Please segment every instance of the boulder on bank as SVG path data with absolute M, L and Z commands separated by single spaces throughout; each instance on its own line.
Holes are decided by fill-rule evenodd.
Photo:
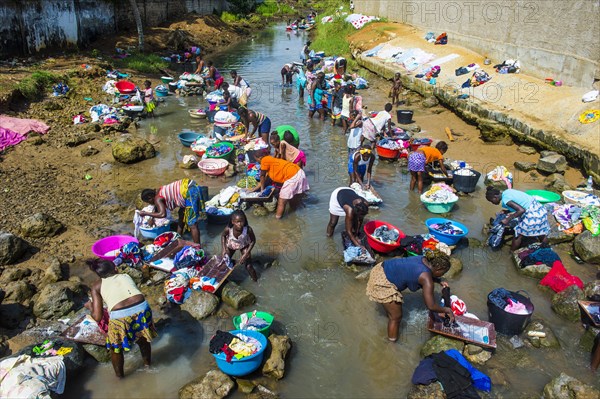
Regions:
M 491 357 L 492 353 L 489 351 L 484 349 L 479 346 L 471 344 L 466 344 L 463 352 L 463 356 L 471 363 L 481 365 L 485 364 Z
M 560 193 L 563 191 L 572 189 L 570 185 L 567 184 L 563 175 L 558 173 L 555 173 L 548 176 L 544 179 L 544 183 L 547 188 L 553 191 Z
M 63 281 L 48 285 L 43 288 L 34 304 L 33 311 L 36 317 L 44 319 L 57 319 L 66 315 L 74 309 L 78 303 L 83 303 L 85 299 L 85 294 L 80 283 L 69 281 Z
M 525 330 L 525 336 L 532 346 L 538 348 L 560 348 L 560 343 L 551 329 L 545 321 L 538 319 L 530 322 L 527 326 Z M 545 334 L 545 337 L 535 337 L 529 336 L 529 331 L 534 332 L 541 332 Z
M 446 399 L 446 395 L 443 390 L 440 384 L 436 383 L 432 383 L 428 385 L 413 385 L 411 389 L 407 395 L 407 399 Z
M 555 294 L 552 298 L 552 309 L 559 315 L 565 319 L 575 322 L 580 319 L 580 313 L 577 301 L 580 300 L 584 300 L 584 295 L 582 290 L 575 285 L 573 285 L 560 292 Z
M 122 163 L 129 164 L 152 158 L 156 155 L 156 151 L 153 145 L 144 139 L 135 137 L 129 135 L 125 135 L 112 144 L 112 154 L 115 160 Z
M 285 358 L 292 345 L 289 337 L 285 335 L 277 335 L 273 334 L 268 337 L 268 339 L 271 345 L 271 351 L 269 356 L 262 369 L 263 374 L 267 376 L 272 377 L 278 380 L 283 378 L 285 370 Z
M 213 314 L 218 306 L 219 300 L 216 295 L 203 291 L 195 291 L 181 306 L 181 310 L 189 313 L 193 317 L 198 320 L 201 320 Z
M 564 173 L 567 167 L 567 163 L 566 158 L 562 155 L 557 154 L 553 154 L 548 156 L 540 158 L 537 164 L 537 168 L 540 172 L 549 173 Z
M 582 351 L 589 353 L 592 351 L 596 337 L 600 332 L 600 328 L 596 327 L 588 326 L 583 334 L 580 338 L 578 344 Z
M 62 280 L 63 279 L 62 268 L 59 260 L 53 257 L 45 261 L 50 264 L 45 271 L 43 276 L 41 280 L 37 285 L 39 290 L 50 284 L 52 284 Z
M 253 305 L 256 301 L 256 297 L 250 292 L 242 288 L 235 283 L 230 281 L 224 287 L 221 295 L 221 299 L 227 304 L 231 306 L 236 309 L 240 309 L 246 306 Z
M 24 302 L 24 301 L 33 297 L 35 293 L 35 287 L 25 281 L 21 280 L 19 281 L 15 281 L 9 284 L 4 287 L 5 295 L 5 299 L 13 302 L 20 303 Z
M 520 145 L 517 150 L 522 153 L 529 155 L 532 155 L 537 153 L 537 150 L 533 147 L 524 145 Z
M 27 324 L 27 320 L 31 315 L 30 310 L 26 307 L 19 303 L 4 303 L 0 305 L 0 327 L 8 329 L 15 329 Z
M 587 283 L 584 287 L 584 294 L 586 298 L 590 299 L 596 296 L 600 298 L 600 280 L 594 280 L 596 281 L 591 281 Z
M 26 237 L 37 238 L 48 237 L 52 237 L 58 234 L 63 227 L 62 223 L 58 221 L 50 215 L 42 213 L 36 213 L 24 219 L 21 224 L 21 233 Z
M 92 357 L 99 363 L 107 363 L 111 361 L 111 353 L 106 347 L 102 347 L 97 345 L 89 344 L 83 344 L 82 346 L 86 353 L 87 353 Z
M 594 237 L 590 231 L 586 229 L 586 230 L 577 236 L 573 242 L 573 246 L 576 253 L 580 256 L 582 260 L 589 263 L 600 264 L 600 236 Z
M 204 377 L 200 377 L 190 382 L 180 389 L 179 394 L 179 399 L 221 399 L 227 396 L 234 388 L 234 382 L 229 376 L 218 370 L 210 370 Z
M 549 382 L 543 389 L 543 395 L 544 399 L 596 399 L 600 397 L 600 391 L 591 386 L 585 384 L 576 379 L 565 374 L 566 373 L 561 373 L 560 375 Z
M 537 164 L 533 162 L 520 161 L 516 161 L 515 163 L 514 161 L 514 166 L 517 170 L 527 172 L 536 169 Z
M 462 341 L 457 340 L 449 338 L 440 335 L 436 335 L 425 343 L 421 349 L 420 353 L 423 358 L 432 354 L 451 349 L 456 349 L 462 353 L 465 345 Z
M 12 234 L 4 231 L 0 231 L 0 266 L 12 264 L 18 261 L 22 256 L 28 247 L 28 244 L 24 240 L 19 237 Z
M 436 106 L 439 104 L 439 100 L 434 96 L 429 96 L 423 100 L 422 105 L 423 107 L 427 108 L 431 108 Z

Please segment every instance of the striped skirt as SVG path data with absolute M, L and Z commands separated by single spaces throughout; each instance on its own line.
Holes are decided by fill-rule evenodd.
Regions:
M 548 235 L 550 231 L 550 224 L 549 224 L 547 212 L 544 206 L 534 199 L 525 213 L 519 218 L 518 223 L 514 230 L 517 235 L 533 237 L 537 236 Z

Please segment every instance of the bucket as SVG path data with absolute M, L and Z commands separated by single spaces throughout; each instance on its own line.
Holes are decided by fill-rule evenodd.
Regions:
M 397 110 L 397 119 L 399 124 L 408 124 L 412 123 L 413 111 L 411 110 Z
M 252 355 L 239 359 L 232 357 L 231 362 L 227 362 L 225 353 L 213 354 L 215 358 L 216 363 L 220 370 L 226 374 L 236 377 L 247 375 L 259 368 L 262 363 L 268 343 L 267 338 L 259 332 L 250 330 L 234 330 L 229 332 L 234 335 L 240 333 L 253 338 L 259 341 L 261 345 L 261 349 Z
M 481 173 L 471 169 L 469 169 L 473 173 L 476 175 L 472 176 L 462 176 L 457 174 L 453 174 L 453 185 L 456 190 L 460 192 L 469 193 L 474 192 L 478 182 L 481 176 Z
M 261 318 L 267 322 L 268 326 L 261 328 L 263 329 L 256 330 L 263 335 L 268 338 L 270 334 L 270 329 L 272 322 L 273 324 L 274 317 L 270 314 L 266 312 L 259 311 L 255 312 L 257 317 Z M 240 329 L 241 320 L 241 316 L 233 316 L 233 322 L 235 329 Z M 247 312 L 246 314 L 249 319 L 252 317 L 252 312 Z M 247 331 L 246 329 L 242 331 Z
M 528 294 L 524 291 L 515 292 L 509 291 L 512 297 L 524 304 L 529 312 L 529 314 L 515 314 L 507 312 L 489 300 L 489 296 L 493 291 L 488 296 L 487 307 L 488 305 L 488 318 L 490 322 L 494 323 L 496 332 L 511 336 L 522 333 L 530 320 L 534 310 L 534 306 L 531 301 Z M 527 296 L 518 293 L 520 292 L 527 294 Z

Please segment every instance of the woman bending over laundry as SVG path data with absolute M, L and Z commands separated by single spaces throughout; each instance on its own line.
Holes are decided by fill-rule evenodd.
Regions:
M 359 234 L 365 217 L 368 213 L 368 203 L 364 198 L 360 196 L 353 190 L 347 187 L 339 187 L 333 191 L 330 197 L 329 207 L 330 219 L 327 228 L 327 237 L 331 237 L 338 222 L 340 216 L 345 217 L 345 231 L 355 246 L 360 247 L 363 251 L 367 251 L 359 239 Z
M 139 212 L 140 217 L 149 216 L 156 218 L 165 218 L 167 210 L 172 211 L 176 208 L 179 208 L 179 215 L 177 232 L 181 235 L 186 227 L 190 229 L 193 241 L 200 244 L 200 233 L 197 225 L 198 221 L 205 218 L 204 205 L 201 194 L 200 186 L 193 180 L 185 178 L 161 187 L 157 190 L 151 189 L 144 189 L 141 194 L 141 199 L 145 202 L 153 205 L 157 208 L 156 212 Z
M 436 161 L 439 161 L 441 170 L 444 175 L 448 176 L 448 174 L 443 163 L 443 156 L 448 148 L 447 142 L 441 141 L 437 143 L 435 149 L 428 146 L 422 146 L 408 156 L 408 168 L 411 174 L 410 191 L 414 190 L 417 183 L 419 195 L 423 193 L 423 173 L 425 173 L 425 168 L 426 164 L 431 164 Z
M 454 315 L 450 307 L 442 307 L 437 304 L 434 298 L 434 282 L 450 269 L 450 259 L 447 255 L 437 251 L 426 251 L 424 256 L 416 256 L 405 258 L 394 258 L 380 263 L 373 267 L 367 284 L 366 293 L 370 300 L 382 304 L 388 316 L 387 334 L 390 341 L 397 342 L 403 313 L 403 297 L 401 292 L 407 288 L 411 291 L 423 290 L 423 296 L 426 307 L 431 311 L 448 315 L 451 321 L 454 321 Z M 441 282 L 442 287 L 448 287 L 447 283 Z
M 242 124 L 246 127 L 247 137 L 253 137 L 257 130 L 261 137 L 265 143 L 269 143 L 269 134 L 271 127 L 271 120 L 265 115 L 259 112 L 250 110 L 244 107 L 239 107 L 238 112 Z M 250 133 L 250 124 L 253 124 L 253 129 Z
M 226 255 L 231 259 L 236 251 L 240 251 L 241 257 L 237 263 L 245 267 L 249 275 L 253 281 L 257 281 L 257 275 L 255 270 L 252 265 L 251 255 L 251 251 L 256 243 L 256 238 L 252 229 L 248 224 L 245 213 L 241 210 L 236 210 L 231 214 L 231 218 L 228 225 L 221 234 L 222 252 L 223 258 Z
M 350 154 L 348 162 L 349 186 L 354 183 L 358 183 L 366 189 L 370 188 L 371 175 L 374 162 L 375 156 L 371 148 L 367 144 L 355 152 Z M 366 183 L 365 180 L 365 173 L 366 175 Z
M 106 341 L 106 346 L 111 352 L 111 360 L 116 375 L 120 378 L 124 378 L 124 360 L 123 351 L 130 351 L 134 344 L 138 344 L 145 367 L 151 366 L 151 347 L 150 343 L 157 335 L 153 322 L 151 309 L 144 296 L 139 290 L 131 277 L 126 274 L 118 274 L 113 263 L 107 260 L 95 259 L 86 262 L 92 271 L 101 278 L 91 285 L 92 301 L 85 304 L 86 308 L 90 309 L 92 318 L 97 322 L 101 322 L 103 315 L 103 301 L 107 304 L 109 315 L 108 329 Z
M 546 209 L 533 197 L 521 191 L 513 189 L 508 189 L 503 191 L 488 185 L 486 192 L 486 199 L 490 202 L 496 205 L 501 204 L 504 209 L 511 213 L 501 221 L 506 225 L 513 219 L 517 219 L 518 223 L 514 229 L 515 233 L 511 245 L 511 250 L 514 251 L 521 247 L 523 236 L 529 237 L 533 237 L 542 242 L 547 242 L 547 235 L 551 232 Z
M 284 131 L 284 140 L 281 140 L 277 131 L 272 131 L 270 137 L 270 143 L 274 150 L 274 157 L 283 159 L 291 162 L 303 168 L 306 164 L 306 156 L 303 151 L 300 150 L 291 144 L 294 140 L 292 133 L 288 131 Z

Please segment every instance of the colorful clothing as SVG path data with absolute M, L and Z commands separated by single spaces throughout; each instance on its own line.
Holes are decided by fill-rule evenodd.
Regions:
M 514 230 L 517 235 L 529 236 L 531 237 L 547 235 L 550 233 L 550 226 L 546 209 L 536 200 L 533 198 L 531 204 L 525 213 L 518 219 L 518 223 Z
M 519 190 L 511 189 L 507 189 L 502 192 L 501 199 L 501 204 L 503 208 L 507 209 L 512 212 L 517 211 L 506 205 L 511 201 L 520 206 L 524 209 L 528 210 L 535 198 L 526 193 Z
M 242 231 L 240 235 L 236 238 L 233 232 L 233 228 L 229 228 L 229 233 L 226 244 L 227 248 L 234 250 L 240 250 L 246 247 L 251 244 L 252 240 L 248 232 L 248 228 L 249 227 L 245 226 Z
M 408 167 L 409 171 L 414 172 L 425 172 L 426 157 L 423 153 L 419 152 L 413 152 L 409 155 L 408 160 Z
M 373 142 L 376 140 L 376 136 L 378 132 L 377 128 L 376 127 L 370 118 L 364 118 L 363 121 L 363 126 L 362 133 L 365 138 L 370 141 Z
M 178 207 L 185 208 L 184 223 L 190 226 L 196 224 L 200 220 L 205 219 L 205 210 L 200 188 L 194 180 L 186 178 L 161 187 L 158 192 L 158 196 L 164 199 L 166 203 L 167 209 L 172 210 Z
M 110 319 L 108 325 L 108 332 L 106 342 L 106 347 L 118 354 L 122 350 L 129 351 L 137 340 L 142 338 L 149 342 L 158 335 L 154 327 L 152 316 L 152 312 L 147 302 L 145 301 L 137 305 L 131 307 L 110 312 Z
M 281 184 L 285 183 L 288 180 L 293 178 L 297 174 L 300 169 L 298 165 L 293 164 L 292 162 L 277 158 L 269 155 L 262 158 L 260 165 L 262 171 L 266 171 L 273 182 Z
M 421 152 L 425 155 L 426 161 L 428 164 L 436 161 L 440 161 L 443 160 L 443 156 L 440 151 L 436 148 L 435 148 L 428 146 L 420 146 L 416 152 Z
M 363 180 L 367 170 L 367 166 L 370 162 L 370 158 L 366 160 L 364 160 L 362 156 L 357 152 L 355 152 L 349 155 L 348 164 L 348 172 L 351 176 L 354 172 L 354 161 L 357 154 L 358 153 L 359 154 L 358 167 L 357 173 L 358 173 L 361 179 L 362 180 Z
M 142 294 L 141 293 L 133 280 L 128 274 L 117 274 L 106 278 L 102 278 L 101 288 L 100 291 L 102 298 L 106 304 L 109 311 L 111 311 L 114 306 L 123 301 L 131 297 Z
M 279 193 L 279 197 L 283 199 L 292 199 L 295 195 L 304 193 L 309 190 L 309 185 L 305 174 L 303 170 L 299 169 L 297 173 L 289 179 L 284 182 Z
M 403 303 L 403 296 L 396 286 L 388 280 L 384 271 L 383 264 L 382 262 L 373 267 L 367 284 L 366 293 L 369 299 L 369 300 L 380 303 Z

